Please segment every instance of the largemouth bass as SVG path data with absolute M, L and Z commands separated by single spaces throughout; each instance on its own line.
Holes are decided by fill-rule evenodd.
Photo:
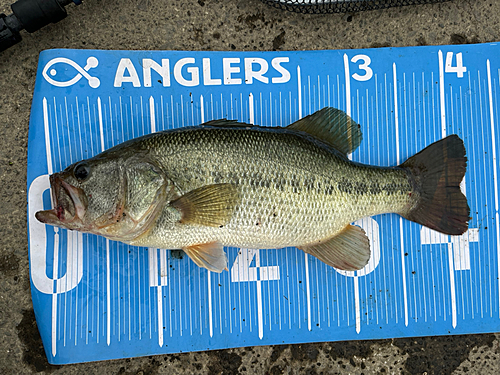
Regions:
M 170 249 L 183 249 L 196 264 L 218 273 L 226 269 L 227 259 L 222 247 L 271 248 L 298 247 L 329 265 L 346 270 L 356 270 L 365 267 L 370 257 L 369 241 L 363 229 L 350 223 L 364 217 L 385 213 L 397 213 L 408 219 L 446 234 L 459 235 L 468 230 L 469 206 L 459 187 L 466 170 L 465 148 L 461 138 L 453 135 L 432 144 L 397 167 L 376 167 L 352 162 L 346 156 L 359 146 L 362 137 L 359 125 L 343 112 L 333 108 L 325 108 L 284 128 L 255 126 L 226 120 L 214 120 L 198 126 L 158 132 L 125 142 L 89 159 L 78 162 L 50 176 L 54 209 L 36 212 L 36 218 L 43 223 L 100 235 L 132 245 Z

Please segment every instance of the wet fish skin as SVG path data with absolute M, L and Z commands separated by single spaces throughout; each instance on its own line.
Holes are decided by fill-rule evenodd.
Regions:
M 128 141 L 87 160 L 76 163 L 51 177 L 53 196 L 56 207 L 52 210 L 37 212 L 37 218 L 44 223 L 97 234 L 133 245 L 172 249 L 182 248 L 200 266 L 219 272 L 225 268 L 227 261 L 221 246 L 256 248 L 277 248 L 296 246 L 333 266 L 348 270 L 361 269 L 368 261 L 370 252 L 368 240 L 362 229 L 349 224 L 357 219 L 382 213 L 394 212 L 438 230 L 451 234 L 458 234 L 466 230 L 469 208 L 458 186 L 465 172 L 466 161 L 464 144 L 456 135 L 433 144 L 400 166 L 388 168 L 369 166 L 350 161 L 345 154 L 357 148 L 361 139 L 360 127 L 340 110 L 326 108 L 285 128 L 259 127 L 222 120 L 212 121 L 200 126 L 160 132 Z
M 206 243 L 219 240 L 223 245 L 256 248 L 278 248 L 288 246 L 298 246 L 335 235 L 349 223 L 359 218 L 385 212 L 400 212 L 413 202 L 407 195 L 411 190 L 406 171 L 396 168 L 375 168 L 353 163 L 335 150 L 303 135 L 284 129 L 253 127 L 244 128 L 234 127 L 225 128 L 205 126 L 160 134 L 144 140 L 140 147 L 151 150 L 151 157 L 163 166 L 165 173 L 175 184 L 180 195 L 203 186 L 224 183 L 233 184 L 239 188 L 241 200 L 237 207 L 231 220 L 221 228 L 182 225 L 169 210 L 160 216 L 158 225 L 147 236 L 130 242 L 135 245 L 148 246 L 159 244 L 167 248 L 181 248 L 193 243 Z M 164 230 L 165 226 L 174 226 L 168 231 Z

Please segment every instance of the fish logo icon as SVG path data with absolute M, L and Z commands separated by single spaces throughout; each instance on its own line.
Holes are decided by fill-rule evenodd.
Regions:
M 98 66 L 98 59 L 92 56 L 87 59 L 86 65 L 83 68 L 72 60 L 67 58 L 61 57 L 55 58 L 49 61 L 45 66 L 42 72 L 42 74 L 46 81 L 53 85 L 57 87 L 68 87 L 78 82 L 82 77 L 88 80 L 89 86 L 92 88 L 96 88 L 100 86 L 100 80 L 96 77 L 91 76 L 88 72 L 89 70 Z M 58 73 L 57 69 L 53 66 L 60 63 L 65 64 L 72 66 L 78 73 L 72 78 L 68 80 L 62 81 L 55 80 L 54 78 Z

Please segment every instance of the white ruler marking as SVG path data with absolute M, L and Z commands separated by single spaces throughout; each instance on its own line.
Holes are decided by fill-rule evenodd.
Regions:
M 259 274 L 260 268 L 260 250 L 255 250 L 255 264 L 257 275 L 256 273 L 257 278 L 256 283 L 257 301 L 257 305 L 258 333 L 259 339 L 263 339 L 263 329 L 264 331 L 263 324 L 264 326 L 263 317 L 262 293 L 262 286 L 261 275 Z
M 111 340 L 110 341 L 111 336 L 111 315 L 110 286 L 110 260 L 109 241 L 110 240 L 106 239 L 106 316 L 107 322 L 106 326 L 107 344 L 109 347 Z M 102 106 L 100 96 L 97 100 L 98 105 L 98 109 L 99 127 L 100 136 L 101 152 L 105 150 L 104 135 L 103 125 Z M 111 100 L 110 103 L 110 122 L 112 118 L 111 105 Z
M 184 304 L 185 307 L 185 298 L 182 298 L 182 291 L 181 274 L 183 272 L 177 272 L 178 279 L 177 281 L 178 285 L 179 307 L 179 333 L 181 337 L 183 334 L 183 322 L 182 318 L 185 311 L 182 308 Z
M 94 143 L 92 135 L 92 122 L 91 117 L 90 100 L 88 95 L 87 97 L 87 107 L 88 115 L 89 127 L 89 131 L 90 141 L 87 143 L 90 143 L 91 152 L 91 156 L 94 156 L 94 152 L 93 147 L 94 147 Z M 94 108 L 94 124 L 96 123 L 95 120 L 95 105 Z M 83 104 L 82 107 L 83 109 Z
M 165 130 L 165 107 L 167 104 L 164 105 L 163 99 L 163 95 L 161 95 L 160 98 L 161 117 L 161 119 L 162 125 L 161 130 Z
M 353 279 L 354 279 L 354 283 L 355 303 L 355 321 L 356 331 L 359 335 L 361 328 L 361 314 L 360 309 L 359 288 L 359 279 L 356 275 Z
M 321 92 L 320 77 L 318 74 L 317 79 L 318 79 L 317 88 L 318 98 L 317 105 L 317 110 L 321 109 Z
M 441 129 L 441 135 L 443 139 L 447 136 L 446 109 L 444 79 L 444 70 L 443 55 L 441 49 L 438 53 L 439 63 L 439 73 L 440 95 L 440 107 Z M 449 268 L 450 286 L 451 305 L 452 321 L 453 328 L 455 328 L 457 323 L 456 293 L 455 286 L 455 276 L 453 262 L 453 257 L 452 244 L 448 243 Z
M 308 321 L 308 329 L 310 330 L 312 329 L 311 325 L 311 321 L 310 298 L 310 294 L 309 275 L 308 254 L 304 253 L 306 285 L 306 294 Z M 299 106 L 299 119 L 303 118 L 302 117 L 302 106 L 301 89 L 300 66 L 297 67 L 298 81 Z M 299 320 L 299 326 L 300 324 L 300 318 Z M 299 313 L 300 315 L 300 310 Z
M 453 328 L 456 328 L 457 322 L 456 300 L 455 285 L 454 271 L 453 262 L 453 245 L 450 241 L 447 245 L 448 245 L 448 264 L 450 272 L 450 287 L 451 293 L 452 315 L 452 324 Z
M 223 326 L 222 313 L 223 309 L 222 307 L 221 284 L 221 276 L 218 272 L 217 277 L 217 283 L 216 283 L 218 287 L 217 289 L 219 306 L 218 305 L 219 321 L 219 331 L 221 335 L 223 332 Z
M 164 338 L 163 316 L 163 299 L 162 286 L 161 284 L 156 288 L 157 290 L 157 301 L 158 307 L 157 305 L 158 313 L 157 319 L 158 325 L 158 345 L 163 348 Z M 158 262 L 156 257 L 154 257 L 154 258 L 154 263 Z M 155 275 L 157 278 L 157 273 Z
M 168 309 L 169 313 L 169 327 L 170 337 L 174 336 L 173 335 L 172 322 L 172 304 L 171 299 L 172 293 L 169 291 L 168 295 L 169 297 Z M 171 272 L 168 272 L 168 285 L 173 285 L 171 284 L 171 280 L 170 278 Z M 169 263 L 170 257 L 171 256 L 167 257 L 167 270 L 170 270 Z
M 167 273 L 169 272 L 169 269 L 167 265 L 167 250 L 163 249 L 158 249 L 160 253 L 160 284 L 163 286 L 168 285 Z
M 417 95 L 416 90 L 417 88 L 415 80 L 415 74 L 413 71 L 412 78 L 412 93 L 409 89 L 408 100 L 409 105 L 412 97 L 413 97 L 413 110 L 409 115 L 409 123 L 413 124 L 414 130 L 414 140 L 416 141 L 418 136 L 417 131 L 417 118 L 416 97 Z M 418 307 L 421 305 L 419 300 L 420 294 L 420 288 L 418 288 L 418 298 L 417 295 L 417 287 L 416 276 L 411 277 L 413 288 L 414 319 L 416 323 L 418 320 Z M 416 273 L 411 275 L 418 275 L 419 274 L 417 269 L 418 265 L 414 257 L 419 255 L 412 253 L 410 258 L 411 262 L 411 270 Z M 406 83 L 405 84 L 402 86 L 405 88 L 404 93 L 405 121 L 406 127 L 408 123 L 406 118 L 407 113 L 406 88 Z M 406 137 L 406 155 L 410 154 L 408 150 L 410 142 L 409 141 L 409 132 L 407 132 Z M 413 237 L 410 233 L 409 238 L 409 248 L 411 249 L 415 248 L 413 244 Z M 404 81 L 406 81 L 406 75 L 404 72 Z M 413 116 L 413 122 L 412 119 L 412 114 Z M 404 251 L 403 254 L 404 257 Z
M 345 92 L 346 114 L 350 117 L 352 117 L 351 94 L 350 79 L 350 75 L 349 62 L 347 54 L 344 54 L 343 58 L 344 62 L 345 84 Z M 354 285 L 355 312 L 356 332 L 359 333 L 361 329 L 361 319 L 359 286 L 359 282 L 357 274 L 353 273 Z M 352 161 L 352 154 L 348 154 L 348 158 Z M 358 113 L 359 111 L 359 104 L 358 106 Z M 359 112 L 358 114 L 358 121 L 359 119 Z
M 500 291 L 500 228 L 499 206 L 498 189 L 497 168 L 496 143 L 496 138 L 494 117 L 493 100 L 492 90 L 491 73 L 490 61 L 488 58 L 487 63 L 488 93 L 489 99 L 490 124 L 491 128 L 492 149 L 493 169 L 493 176 L 494 190 L 496 218 L 495 222 L 496 222 L 497 250 L 497 272 L 499 277 L 497 277 L 498 281 L 498 287 Z M 499 298 L 499 317 L 500 315 L 500 296 Z
M 71 237 L 72 235 L 75 251 L 73 252 L 74 260 L 73 264 L 77 264 L 77 269 L 83 268 L 83 253 L 81 250 L 83 246 L 83 237 L 81 232 L 71 232 Z M 84 154 L 83 151 L 82 136 L 78 97 L 76 95 L 75 100 L 75 104 L 77 117 L 78 129 L 78 137 L 80 148 L 80 159 L 82 159 Z M 78 311 L 79 313 L 78 303 L 79 299 L 77 298 L 75 301 L 76 310 L 75 319 L 75 344 L 76 346 L 77 340 L 76 328 L 78 323 Z M 72 286 L 76 286 L 77 282 L 78 272 L 72 274 Z M 82 323 L 84 314 L 82 309 L 80 319 Z M 81 323 L 80 338 L 82 338 L 83 323 L 82 325 Z M 88 307 L 88 296 L 87 294 L 85 303 Z M 83 291 L 81 291 L 81 297 L 83 300 Z
M 340 304 L 339 299 L 340 301 L 339 294 L 339 289 L 338 284 L 339 286 L 338 279 L 339 275 L 336 271 L 335 274 L 335 286 L 336 294 L 337 320 L 337 324 L 339 328 L 340 326 L 340 308 L 339 306 Z
M 495 183 L 496 181 L 496 171 L 497 167 L 496 162 L 496 157 L 495 136 L 494 123 L 492 123 L 491 126 L 492 133 L 491 134 L 492 143 L 493 165 L 493 178 L 495 189 L 494 195 L 498 195 L 497 187 Z M 493 282 L 491 272 L 491 267 L 488 267 L 488 275 L 489 283 L 488 282 L 489 289 L 489 296 L 490 316 L 493 316 L 493 311 L 492 292 Z M 488 256 L 487 254 L 488 263 L 491 258 L 490 250 L 491 250 L 488 245 Z M 489 230 L 486 234 L 489 243 L 490 236 L 491 232 Z M 492 100 L 491 95 L 488 95 L 488 101 Z M 488 196 L 486 193 L 486 197 L 485 201 L 488 201 Z M 483 124 L 482 117 L 481 113 L 481 124 Z M 496 211 L 497 211 L 497 205 L 495 204 Z M 485 96 L 487 87 L 485 87 Z M 485 182 L 489 180 L 485 178 Z M 488 77 L 491 74 L 487 74 Z M 498 201 L 495 199 L 495 203 Z M 492 105 L 489 108 L 491 109 Z M 482 106 L 479 108 L 483 108 Z M 490 115 L 491 117 L 491 110 Z M 483 137 L 484 139 L 484 132 Z M 489 224 L 489 217 L 488 222 Z M 486 159 L 485 162 L 486 165 Z M 498 220 L 497 223 L 498 226 Z M 498 247 L 497 250 L 498 253 Z
M 394 310 L 391 309 L 390 313 L 392 319 L 393 313 L 397 324 L 399 322 L 398 313 L 397 287 L 395 274 L 396 266 L 395 261 L 395 257 L 391 257 L 392 263 L 392 267 L 390 267 L 391 272 L 393 275 L 393 287 L 394 293 L 396 297 L 392 299 L 394 302 Z M 389 91 L 387 81 L 387 75 L 385 72 L 384 77 L 384 83 L 385 105 L 385 118 L 388 124 L 390 120 L 389 105 L 389 101 L 388 97 L 389 95 Z M 390 224 L 391 238 L 395 238 L 393 231 L 395 229 Z M 390 145 L 390 134 L 388 131 L 386 134 L 387 138 L 386 142 Z M 398 151 L 398 148 L 395 149 Z M 398 141 L 398 139 L 395 140 Z
M 424 139 L 428 138 L 425 130 L 427 126 L 426 117 L 425 104 L 426 104 L 424 99 L 429 90 L 425 91 L 425 76 L 423 71 L 422 74 L 422 89 L 421 93 L 422 103 L 422 118 Z M 423 279 L 423 286 L 422 291 L 423 289 L 424 312 L 424 321 L 427 322 L 427 296 L 426 291 L 427 285 L 424 276 Z M 424 254 L 422 251 L 420 255 L 421 261 L 421 267 L 423 273 L 427 268 L 424 267 Z M 427 99 L 427 105 L 429 105 L 429 101 Z
M 398 165 L 401 163 L 400 156 L 399 132 L 399 112 L 398 103 L 397 78 L 397 74 L 396 65 L 397 64 L 393 63 L 393 84 L 394 106 L 394 119 L 395 123 L 396 143 L 396 162 Z
M 312 112 L 312 105 L 313 99 L 311 95 L 311 88 L 310 77 L 308 74 L 307 78 L 307 82 L 308 86 L 307 85 L 308 91 L 308 101 L 309 107 L 308 114 L 311 114 Z
M 463 266 L 465 262 L 465 258 L 464 239 L 467 235 L 465 232 L 461 237 L 459 237 L 458 241 L 454 241 L 451 238 L 451 244 L 448 249 L 452 251 L 453 261 L 451 262 L 453 271 L 466 269 Z M 458 110 L 453 104 L 453 88 L 454 87 L 450 86 L 450 108 L 451 118 L 452 132 L 455 132 L 455 119 L 456 117 L 458 122 L 458 112 L 455 116 L 455 109 Z M 456 288 L 452 288 L 452 306 L 455 306 L 455 310 L 454 314 L 452 308 L 452 322 L 453 328 L 456 328 L 457 322 L 457 314 L 456 292 Z M 460 271 L 459 275 L 460 279 L 460 290 L 462 293 L 462 310 L 464 310 L 463 306 L 464 302 L 463 297 L 463 283 L 462 274 Z M 466 196 L 465 183 L 465 179 L 463 179 L 460 185 L 461 190 Z M 458 284 L 455 280 L 455 276 L 453 273 L 454 282 L 456 286 Z M 453 302 L 453 297 L 455 297 L 455 302 Z
M 315 268 L 316 280 L 316 285 L 317 295 L 321 295 L 322 294 L 320 291 L 320 286 L 318 276 L 318 264 L 319 260 L 318 259 L 314 259 Z M 317 312 L 318 314 L 316 327 L 320 327 L 321 317 L 321 311 L 322 313 L 320 302 L 320 298 L 317 298 Z
M 408 326 L 408 302 L 407 293 L 406 278 L 405 249 L 403 227 L 403 221 L 402 217 L 399 218 L 400 238 L 400 248 L 401 264 L 402 272 L 404 313 L 405 319 L 405 326 Z M 394 119 L 395 123 L 396 143 L 396 157 L 398 166 L 401 162 L 400 157 L 399 130 L 399 124 L 398 101 L 397 74 L 396 64 L 393 62 L 393 80 L 394 102 Z
M 74 136 L 78 138 L 80 146 L 80 156 L 79 158 L 77 154 L 76 156 L 78 159 L 82 159 L 83 157 L 83 152 L 82 139 L 81 135 L 82 135 L 81 127 L 81 123 L 79 111 L 79 105 L 78 98 L 76 95 L 75 99 L 75 103 L 77 118 L 78 130 L 78 134 Z
M 189 306 L 189 320 L 190 336 L 192 336 L 193 329 L 192 312 L 193 314 L 192 303 L 192 297 L 191 290 L 192 292 L 191 282 L 192 278 L 188 278 L 187 281 L 188 298 Z M 191 275 L 191 262 L 187 262 L 188 268 L 188 272 L 187 274 Z
M 200 95 L 200 120 L 202 124 L 205 123 L 204 106 L 204 99 L 203 95 Z
M 254 123 L 255 125 L 255 120 L 254 101 L 254 97 L 252 93 L 250 93 L 249 96 L 249 123 L 253 125 Z
M 49 119 L 47 99 L 44 97 L 42 101 L 43 107 L 44 130 L 45 141 L 46 153 L 48 173 L 49 175 L 53 174 L 53 170 L 51 152 L 50 138 L 49 125 Z
M 158 275 L 157 254 L 157 250 L 153 248 L 148 248 L 147 253 L 148 251 L 149 271 L 149 278 L 148 276 L 150 286 L 158 286 L 159 284 L 158 279 Z
M 199 326 L 200 330 L 199 334 L 202 335 L 203 333 L 203 305 L 202 307 L 203 302 L 201 284 L 201 267 L 198 267 L 198 292 L 199 312 L 198 310 L 199 318 Z
M 101 152 L 104 151 L 104 130 L 102 118 L 102 108 L 101 99 L 99 96 L 97 99 L 97 112 L 99 116 L 99 132 L 101 140 Z
M 479 106 L 478 103 L 478 98 L 477 94 L 474 98 L 474 108 L 476 109 L 475 116 L 475 123 L 480 125 L 480 129 L 478 125 L 478 130 L 477 138 L 482 137 L 483 144 L 484 146 L 484 137 L 483 114 L 481 110 L 482 106 L 481 83 L 480 71 L 478 69 L 477 76 L 477 86 L 475 79 L 473 82 L 474 91 L 479 93 Z M 476 283 L 477 287 L 475 295 L 479 297 L 478 306 L 482 319 L 483 317 L 483 285 L 480 283 Z M 482 280 L 482 258 L 480 252 L 477 257 L 477 264 L 479 276 L 479 280 Z M 486 156 L 482 149 L 480 150 L 481 146 L 479 143 L 478 146 L 477 154 L 482 155 L 482 159 L 483 165 L 486 165 Z M 481 173 L 482 171 L 482 177 L 487 181 L 487 176 L 485 168 L 484 168 L 478 172 Z M 485 190 L 486 201 L 487 199 L 487 190 Z M 471 127 L 471 134 L 474 130 L 474 127 Z M 473 113 L 473 110 L 471 106 L 471 113 Z M 477 117 L 479 112 L 479 118 Z M 487 236 L 489 232 L 488 230 Z
M 303 118 L 302 117 L 302 98 L 301 79 L 301 73 L 300 66 L 297 66 L 297 70 L 298 88 L 298 103 L 299 119 Z
M 212 309 L 212 303 L 211 284 L 211 271 L 207 271 L 207 275 L 208 293 L 208 304 L 209 310 L 208 308 L 209 318 L 209 327 L 210 337 L 213 337 L 213 328 Z
M 50 176 L 53 172 L 50 141 L 49 122 L 49 117 L 47 99 L 44 97 L 42 101 L 43 108 L 44 130 L 48 173 Z M 57 329 L 57 291 L 52 290 L 52 297 L 51 344 L 52 355 L 55 357 L 57 353 L 57 335 L 56 337 Z M 53 263 L 53 273 L 54 287 L 58 276 L 58 264 L 59 234 L 56 226 L 54 229 L 54 245 L 53 254 L 54 258 Z M 51 196 L 51 205 L 53 206 L 54 203 Z
M 301 307 L 300 298 L 301 289 L 299 283 L 297 283 L 297 302 L 298 322 L 299 330 L 301 327 L 301 312 L 300 305 Z M 299 266 L 298 268 L 299 262 L 299 257 L 298 253 L 300 250 L 299 251 L 296 247 L 295 250 L 295 255 L 296 263 L 295 261 L 296 267 L 296 274 L 298 278 L 300 278 L 299 273 Z
M 73 232 L 69 232 L 67 237 L 71 237 L 71 242 L 72 242 L 71 246 L 72 250 L 73 260 L 77 265 L 78 268 L 81 265 L 77 263 L 79 259 L 77 258 L 78 252 L 78 245 L 77 236 L 73 234 L 75 233 Z M 74 342 L 75 346 L 77 345 L 78 333 L 77 335 L 78 323 L 78 317 L 79 307 L 78 300 L 79 302 L 78 294 L 78 290 L 76 294 L 78 298 L 75 298 L 75 337 L 74 335 L 75 340 Z M 72 277 L 75 277 L 74 273 L 73 273 Z M 82 234 L 77 232 L 77 233 L 81 235 Z
M 191 114 L 191 125 L 199 125 L 195 123 L 194 114 L 194 98 L 193 100 L 192 95 L 190 95 L 191 101 L 190 100 Z
M 285 304 L 288 305 L 288 328 L 291 329 L 291 305 L 290 301 L 291 299 L 290 288 L 290 284 L 291 283 L 287 282 L 287 292 L 285 300 L 286 300 Z M 289 272 L 289 264 L 288 257 L 289 249 L 284 249 L 286 269 L 286 273 L 288 276 Z
M 152 133 L 156 132 L 156 123 L 155 106 L 155 102 L 153 96 L 150 96 L 149 100 L 150 114 L 151 131 Z
M 307 312 L 308 330 L 311 331 L 312 329 L 311 318 L 312 320 L 311 313 L 311 307 L 310 290 L 309 269 L 308 254 L 304 253 L 305 270 L 306 288 L 306 294 Z
M 349 63 L 347 54 L 344 54 L 343 58 L 344 62 L 345 81 L 346 87 L 346 111 L 347 115 L 351 116 L 351 111 L 350 90 L 350 76 Z
M 283 279 L 280 277 L 278 277 L 277 286 L 277 296 L 274 297 L 278 299 L 278 306 L 279 326 L 280 331 L 282 328 L 282 324 L 281 305 L 281 297 L 282 295 L 280 289 L 280 281 Z M 278 260 L 278 251 L 275 252 L 276 256 L 276 265 L 279 265 L 280 263 Z M 278 266 L 277 269 L 279 270 Z
M 444 76 L 444 70 L 443 55 L 441 50 L 438 51 L 439 63 L 439 67 L 440 99 L 440 114 L 441 122 L 442 138 L 446 138 L 446 120 L 445 99 Z

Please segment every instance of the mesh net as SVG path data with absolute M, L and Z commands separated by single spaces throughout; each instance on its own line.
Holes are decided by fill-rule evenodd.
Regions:
M 449 0 L 261 0 L 265 3 L 281 9 L 303 13 L 345 13 L 356 12 L 366 10 L 370 10 L 409 5 L 444 2 Z

